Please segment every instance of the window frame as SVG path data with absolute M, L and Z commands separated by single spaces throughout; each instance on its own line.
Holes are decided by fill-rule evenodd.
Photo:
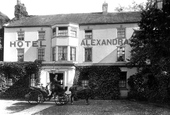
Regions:
M 24 62 L 24 48 L 17 48 L 17 52 L 18 62 Z M 20 51 L 20 52 L 19 53 L 19 51 Z M 23 57 L 20 57 L 21 56 Z
M 52 36 L 55 37 L 56 35 L 56 27 L 52 28 Z
M 122 71 L 120 77 L 119 84 L 119 88 L 127 88 L 127 72 L 126 71 Z
M 37 59 L 42 61 L 46 60 L 44 59 L 45 57 L 45 48 L 37 48 Z M 38 52 L 41 50 L 43 50 L 43 52 Z M 41 56 L 41 54 L 42 54 L 42 55 Z
M 21 31 L 17 31 L 18 42 L 19 41 L 24 41 L 25 37 L 25 31 L 19 30 Z
M 76 47 L 70 47 L 70 60 L 72 61 L 76 61 Z M 74 48 L 74 53 L 73 51 Z
M 52 61 L 56 61 L 56 46 L 54 47 L 52 47 Z
M 58 26 L 60 27 L 56 27 L 58 28 L 57 31 L 57 36 L 62 37 L 64 37 L 69 35 L 69 31 L 68 26 Z M 62 29 L 62 28 L 66 28 L 67 29 Z
M 117 28 L 117 38 L 126 38 L 126 28 L 124 27 L 121 27 Z M 122 35 L 122 33 L 123 33 L 123 34 Z
M 76 39 L 77 35 L 77 28 L 75 27 L 70 27 L 70 35 L 71 37 L 75 37 Z
M 68 51 L 67 50 L 68 50 L 68 47 L 67 46 L 58 46 L 58 59 L 59 61 L 67 61 L 68 59 L 67 59 Z M 60 56 L 62 57 L 60 58 Z M 61 49 L 61 50 L 60 50 Z M 60 52 L 61 51 L 61 52 Z M 66 52 L 65 52 L 66 51 Z M 64 56 L 64 57 L 63 57 Z
M 118 62 L 124 62 L 125 61 L 125 46 L 117 46 L 117 60 Z M 120 53 L 120 48 L 123 48 L 121 53 L 122 53 L 122 59 L 121 58 L 119 53 Z M 122 60 L 123 59 L 123 60 Z
M 92 58 L 93 52 L 92 51 L 92 47 L 86 47 L 85 49 L 84 47 L 85 58 L 85 62 L 92 62 Z M 86 52 L 87 50 L 91 50 L 90 54 L 88 54 Z M 91 56 L 89 57 L 87 57 L 86 54 L 89 55 Z M 87 52 L 89 53 L 89 51 Z M 91 59 L 88 59 L 89 58 Z
M 93 37 L 93 30 L 92 29 L 89 29 L 84 31 L 85 33 L 85 39 L 92 39 Z
M 42 30 L 40 31 L 38 31 L 38 39 L 40 40 L 44 40 L 45 38 L 46 31 Z M 40 33 L 42 32 L 45 33 L 41 35 Z
M 89 86 L 89 80 L 82 80 L 81 83 L 82 87 Z

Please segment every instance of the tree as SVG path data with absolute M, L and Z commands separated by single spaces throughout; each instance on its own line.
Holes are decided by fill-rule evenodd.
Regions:
M 139 4 L 134 1 L 131 3 L 133 4 L 126 7 L 119 5 L 119 6 L 115 8 L 115 11 L 121 12 L 124 11 L 140 11 L 144 9 L 145 7 L 145 3 L 139 3 Z
M 165 10 L 155 8 L 154 5 L 150 4 L 151 5 L 141 12 L 141 20 L 138 25 L 139 25 L 139 30 L 135 30 L 133 35 L 130 41 L 131 41 L 130 46 L 132 47 L 131 54 L 130 64 L 135 65 L 139 65 L 143 66 L 147 65 L 146 60 L 150 60 L 150 66 L 155 74 L 157 74 L 164 71 L 169 72 L 170 72 L 170 26 L 170 17 L 169 13 L 164 11 Z
M 164 4 L 162 9 L 159 9 L 154 3 L 150 2 L 148 2 L 147 6 L 141 13 L 141 19 L 138 25 L 139 25 L 139 29 L 138 30 L 134 30 L 134 32 L 130 40 L 130 46 L 132 47 L 131 54 L 130 64 L 133 65 L 137 65 L 142 68 L 140 72 L 136 75 L 130 77 L 131 91 L 130 91 L 133 97 L 137 97 L 141 96 L 149 101 L 153 101 L 166 102 L 169 100 L 170 96 L 170 42 L 170 14 L 168 9 L 170 6 L 170 4 Z M 149 73 L 145 72 L 146 68 L 151 71 Z M 140 85 L 141 83 L 145 85 Z M 138 89 L 142 89 L 143 90 L 138 90 Z

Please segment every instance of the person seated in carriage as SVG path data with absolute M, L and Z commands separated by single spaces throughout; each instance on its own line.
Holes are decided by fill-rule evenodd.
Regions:
M 49 96 L 49 100 L 53 97 L 54 93 L 56 95 L 60 95 L 64 93 L 64 89 L 62 88 L 61 83 L 57 78 L 58 78 L 58 74 L 57 76 L 56 74 L 52 82 L 50 82 L 51 86 L 51 94 Z

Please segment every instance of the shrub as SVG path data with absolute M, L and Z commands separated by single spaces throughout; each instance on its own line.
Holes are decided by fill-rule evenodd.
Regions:
M 26 94 L 29 88 L 29 79 L 31 75 L 32 74 L 36 74 L 36 75 L 38 79 L 38 75 L 41 64 L 41 62 L 37 61 L 34 62 L 8 62 L 10 63 L 5 62 L 1 64 L 0 65 L 0 73 L 4 75 L 4 77 L 9 78 L 13 78 L 11 79 L 15 80 L 15 83 L 7 89 L 4 94 L 0 96 L 2 97 L 3 95 L 3 97 L 10 98 L 23 98 L 25 94 L 25 92 Z
M 130 90 L 129 95 L 128 93 L 128 98 L 132 99 L 141 100 L 145 100 L 153 102 L 165 102 L 169 100 L 170 94 L 170 76 L 165 74 L 159 73 L 155 75 L 151 72 L 147 72 L 144 70 L 134 75 L 130 76 L 129 80 L 128 78 L 128 83 L 131 89 Z

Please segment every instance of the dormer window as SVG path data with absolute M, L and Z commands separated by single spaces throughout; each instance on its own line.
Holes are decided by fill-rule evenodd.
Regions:
M 68 27 L 58 27 L 58 36 L 68 36 Z

